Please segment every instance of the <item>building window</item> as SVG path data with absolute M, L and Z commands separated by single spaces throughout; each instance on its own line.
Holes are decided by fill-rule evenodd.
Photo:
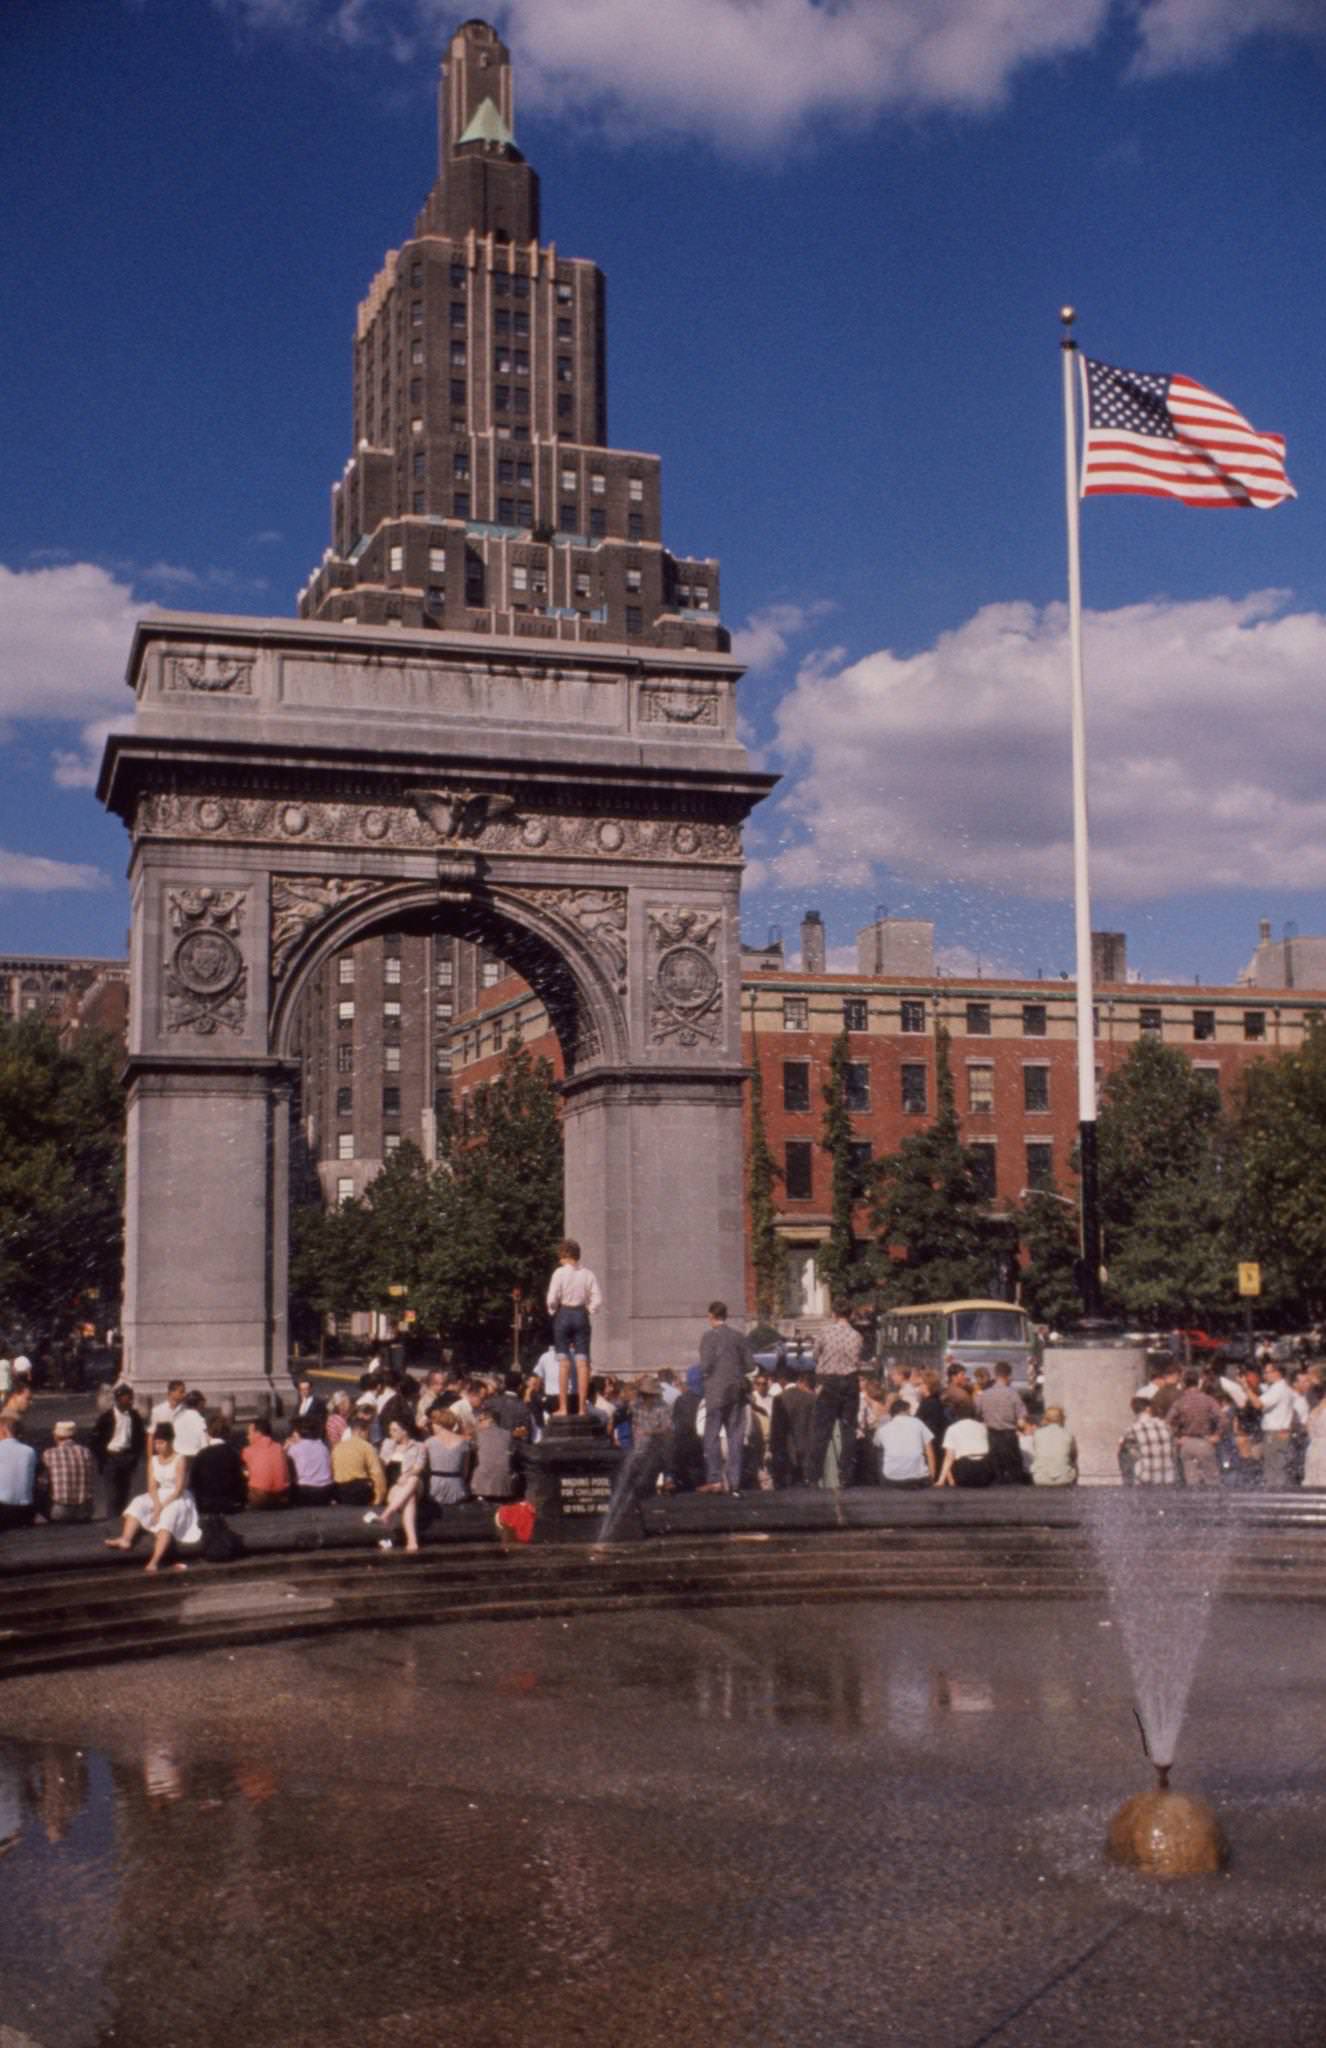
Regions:
M 516 522 L 515 517 L 515 500 L 507 495 L 498 498 L 498 524 L 506 526 L 514 526 Z
M 577 493 L 577 474 L 575 470 L 563 468 L 560 473 L 560 483 L 561 491 L 568 496 Z
M 564 533 L 571 533 L 577 531 L 577 505 L 572 502 L 562 502 L 559 506 L 559 530 Z
M 429 569 L 432 574 L 445 574 L 446 566 L 446 553 L 444 548 L 429 548 Z
M 399 1027 L 401 1016 L 401 1005 L 399 1001 L 391 1000 L 383 1002 L 383 1019 L 385 1025 Z
M 411 286 L 417 288 L 421 286 L 423 281 L 423 267 L 421 261 L 414 261 L 411 266 L 410 277 Z
M 1040 1192 L 1051 1189 L 1053 1185 L 1053 1148 L 1051 1143 L 1044 1141 L 1028 1141 L 1025 1146 L 1026 1160 L 1026 1182 L 1029 1189 Z
M 466 400 L 466 385 L 464 380 L 458 379 L 451 379 L 450 384 L 449 402 L 454 407 L 464 407 Z
M 813 1147 L 810 1141 L 794 1140 L 785 1143 L 785 1191 L 788 1198 L 794 1200 L 806 1200 L 811 1198 L 813 1189 L 812 1164 Z
M 383 1088 L 383 1112 L 384 1116 L 399 1117 L 400 1111 L 400 1098 L 401 1092 L 399 1086 L 392 1085 Z
M 412 510 L 415 515 L 422 515 L 425 511 L 425 494 L 421 492 L 415 492 L 412 499 Z
M 468 452 L 457 451 L 453 457 L 453 478 L 458 481 L 468 481 L 470 474 L 470 461 Z
M 340 1160 L 352 1160 L 355 1156 L 355 1140 L 352 1132 L 338 1133 L 337 1146 L 337 1155 Z
M 808 1060 L 783 1061 L 783 1105 L 785 1112 L 804 1113 L 810 1110 L 810 1064 Z
M 457 289 L 464 288 L 466 283 L 465 265 L 459 261 L 454 261 L 450 264 L 449 273 L 450 283 L 453 288 Z
M 401 573 L 403 569 L 403 547 L 398 545 L 390 547 L 388 561 L 389 573 Z
M 591 539 L 601 539 L 606 537 L 606 513 L 602 507 L 592 507 L 590 511 L 589 524 L 589 531 Z
M 411 326 L 420 328 L 423 324 L 423 306 L 421 301 L 414 301 L 411 306 Z
M 336 1053 L 336 1069 L 338 1073 L 349 1074 L 353 1073 L 354 1063 L 354 1056 L 353 1045 L 346 1043 L 337 1044 Z
M 903 1000 L 901 1006 L 900 1029 L 904 1034 L 923 1034 L 926 1028 L 925 1005 L 923 1001 L 913 1000 Z
M 844 1094 L 845 1106 L 849 1111 L 859 1113 L 868 1112 L 870 1107 L 870 1076 L 868 1063 L 862 1061 L 846 1062 L 844 1069 Z
M 637 568 L 628 568 L 625 577 L 626 588 L 628 592 L 638 593 L 642 586 L 642 571 Z
M 633 477 L 628 480 L 628 498 L 630 502 L 639 503 L 643 502 L 643 482 L 641 478 Z
M 530 334 L 530 316 L 528 311 L 517 308 L 513 314 L 513 333 L 520 338 L 528 338 Z M 522 355 L 518 359 L 518 366 L 528 367 L 528 358 Z
M 1195 1009 L 1193 1013 L 1193 1036 L 1196 1041 L 1203 1042 L 1215 1041 L 1216 1034 L 1214 1009 Z
M 454 1013 L 454 1006 L 451 998 L 443 998 L 436 1001 L 434 1013 L 436 1023 L 445 1026 L 451 1023 Z
M 415 435 L 422 435 L 424 428 L 424 421 L 422 416 L 414 416 L 411 421 L 411 432 Z
M 481 986 L 485 989 L 491 989 L 501 980 L 503 972 L 503 965 L 501 961 L 495 960 L 487 960 L 482 963 L 481 970 Z
M 1144 1035 L 1161 1036 L 1163 1031 L 1162 1010 L 1158 1007 L 1143 1006 L 1139 1013 L 1139 1030 Z
M 525 565 L 517 564 L 512 566 L 511 577 L 511 585 L 513 593 L 523 596 L 528 592 L 528 570 Z
M 387 1072 L 399 1072 L 401 1065 L 401 1049 L 398 1043 L 384 1046 L 384 1065 Z
M 1244 1041 L 1264 1041 L 1266 1036 L 1266 1012 L 1259 1010 L 1249 1010 L 1244 1013 Z
M 509 412 L 511 405 L 511 388 L 508 384 L 502 383 L 494 386 L 494 405 L 496 412 Z
M 517 513 L 517 524 L 524 529 L 532 528 L 534 522 L 533 517 L 534 508 L 532 498 L 522 498 L 518 500 Z
M 1047 1006 L 1040 1004 L 1023 1004 L 1022 1009 L 1022 1032 L 1025 1037 L 1043 1037 L 1047 1035 Z
M 1047 1113 L 1050 1107 L 1050 1068 L 1045 1065 L 1023 1065 L 1024 1109 L 1030 1113 Z
M 904 1113 L 910 1115 L 924 1115 L 927 1111 L 927 1067 L 921 1064 L 905 1063 L 900 1068 L 901 1107 Z
M 466 307 L 464 303 L 453 301 L 450 306 L 449 317 L 450 326 L 454 329 L 458 328 L 463 329 L 466 325 Z
M 386 959 L 384 963 L 384 978 L 386 983 L 399 985 L 401 981 L 401 960 L 397 955 Z
M 355 1013 L 355 1007 L 353 999 L 339 1001 L 337 1008 L 338 1025 L 346 1025 L 353 1022 Z
M 336 1101 L 336 1113 L 338 1117 L 353 1115 L 353 1088 L 347 1085 L 338 1087 Z
M 384 1134 L 384 1157 L 390 1157 L 399 1151 L 402 1141 L 400 1132 L 392 1132 Z
M 416 340 L 412 345 L 410 360 L 413 365 L 421 365 L 423 361 L 423 347 L 421 342 Z
M 409 397 L 411 405 L 419 405 L 422 401 L 422 392 L 423 380 L 419 378 L 410 379 L 409 388 Z
M 454 986 L 454 961 L 450 959 L 437 961 L 435 969 L 435 982 L 437 987 L 449 989 Z
M 354 1199 L 355 1187 L 353 1178 L 346 1177 L 337 1179 L 337 1203 L 343 1203 Z
M 974 1187 L 978 1198 L 985 1201 L 993 1201 L 996 1193 L 996 1148 L 993 1142 L 980 1141 L 971 1147 L 971 1168 Z
M 991 1035 L 991 1013 L 990 1004 L 983 1002 L 968 1002 L 966 1006 L 966 1035 Z
M 627 524 L 627 538 L 632 541 L 638 541 L 643 539 L 643 517 L 637 513 L 629 513 Z
M 593 495 L 604 495 L 606 490 L 606 477 L 605 473 L 593 470 L 590 474 L 590 490 Z
M 458 492 L 453 495 L 453 516 L 461 520 L 468 520 L 470 516 L 471 502 L 469 493 Z
M 558 356 L 556 360 L 556 375 L 558 383 L 569 384 L 573 379 L 573 370 L 572 361 L 569 356 Z
M 353 985 L 355 978 L 355 962 L 353 956 L 341 956 L 338 962 L 338 980 L 341 985 Z
M 866 999 L 848 998 L 843 1000 L 843 1028 L 850 1033 L 866 1032 L 868 1021 L 868 1012 Z
M 639 607 L 627 606 L 625 612 L 625 629 L 628 634 L 638 634 L 643 630 L 642 619 L 642 612 Z
M 968 1083 L 968 1111 L 974 1114 L 991 1114 L 994 1109 L 994 1072 L 992 1064 L 970 1062 L 967 1067 Z
M 808 1003 L 806 998 L 798 997 L 783 997 L 783 1029 L 791 1031 L 805 1031 L 808 1027 Z

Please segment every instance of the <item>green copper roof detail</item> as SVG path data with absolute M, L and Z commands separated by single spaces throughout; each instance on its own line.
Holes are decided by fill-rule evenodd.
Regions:
M 459 144 L 485 142 L 509 145 L 513 144 L 513 135 L 504 122 L 492 98 L 487 96 L 479 106 L 459 140 Z

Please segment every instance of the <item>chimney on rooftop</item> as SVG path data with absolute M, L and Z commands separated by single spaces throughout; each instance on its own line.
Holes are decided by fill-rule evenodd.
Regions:
M 1127 980 L 1126 949 L 1126 935 L 1122 933 L 1092 931 L 1091 938 L 1093 984 L 1124 984 Z
M 803 973 L 822 974 L 826 971 L 826 946 L 825 931 L 821 915 L 818 910 L 810 910 L 805 913 L 801 925 L 801 963 Z
M 1264 917 L 1259 920 L 1258 932 L 1259 936 L 1258 944 L 1266 944 L 1271 941 L 1272 931 L 1271 919 Z

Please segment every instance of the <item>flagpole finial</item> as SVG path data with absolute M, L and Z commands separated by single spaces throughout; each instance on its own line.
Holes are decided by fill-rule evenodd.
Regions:
M 1069 305 L 1063 305 L 1060 310 L 1060 319 L 1062 328 L 1061 345 L 1064 349 L 1075 349 L 1075 344 L 1072 333 L 1072 327 L 1076 317 L 1075 308 Z

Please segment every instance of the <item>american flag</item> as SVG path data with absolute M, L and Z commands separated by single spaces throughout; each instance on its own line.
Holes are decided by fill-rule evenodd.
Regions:
M 1285 438 L 1257 431 L 1232 405 L 1190 378 L 1125 370 L 1086 357 L 1082 358 L 1087 422 L 1081 495 L 1136 494 L 1175 498 L 1196 506 L 1270 507 L 1296 494 L 1285 473 Z

